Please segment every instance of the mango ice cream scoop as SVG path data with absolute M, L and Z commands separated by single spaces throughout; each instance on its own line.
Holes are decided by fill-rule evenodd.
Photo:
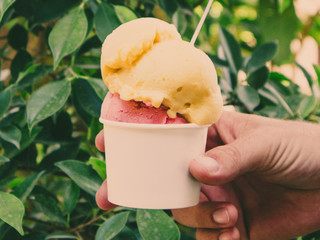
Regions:
M 102 47 L 101 62 L 101 66 L 102 78 L 108 87 L 110 92 L 119 94 L 121 99 L 127 101 L 131 100 L 149 103 L 156 108 L 164 105 L 167 109 L 167 113 L 170 118 L 176 118 L 178 113 L 185 118 L 188 122 L 200 125 L 212 124 L 218 120 L 222 110 L 222 99 L 215 69 L 213 64 L 209 57 L 203 52 L 187 42 L 182 40 L 179 34 L 174 26 L 158 19 L 152 18 L 141 18 L 129 22 L 122 25 L 113 31 L 105 40 Z

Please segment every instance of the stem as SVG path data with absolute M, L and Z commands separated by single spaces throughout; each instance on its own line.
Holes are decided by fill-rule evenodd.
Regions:
M 70 213 L 68 213 L 67 216 L 67 228 L 70 228 Z
M 78 74 L 74 72 L 74 70 L 70 67 L 67 69 L 69 73 L 71 73 L 72 76 L 76 78 L 80 78 Z
M 79 232 L 77 231 L 75 231 L 75 233 L 79 239 L 77 240 L 83 240 L 83 239 Z
M 69 232 L 73 232 L 75 233 L 79 230 L 88 226 L 99 220 L 105 215 L 109 213 L 111 211 L 108 211 L 104 213 L 96 217 L 95 217 L 89 221 L 78 226 L 70 230 L 69 231 Z
M 47 225 L 50 227 L 52 227 L 57 228 L 62 230 L 63 229 L 61 225 L 61 227 L 58 225 L 51 222 L 47 222 L 36 218 L 32 217 L 25 216 L 24 218 L 25 220 L 29 220 L 37 222 L 42 224 Z
M 73 67 L 74 66 L 75 58 L 75 54 L 71 56 L 71 61 L 70 66 Z
M 69 67 L 67 70 L 74 78 L 79 78 L 87 80 L 102 80 L 99 78 L 89 77 L 84 75 L 80 75 L 75 72 L 74 71 L 73 69 Z

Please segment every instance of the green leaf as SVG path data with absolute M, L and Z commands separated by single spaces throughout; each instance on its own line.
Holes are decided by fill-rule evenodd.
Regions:
M 59 208 L 59 203 L 55 196 L 48 191 L 44 188 L 43 187 L 35 186 L 31 194 L 33 198 L 32 199 L 34 203 L 38 209 L 46 218 L 45 220 L 49 222 L 56 223 L 65 224 L 66 222 L 60 207 Z
M 79 199 L 80 191 L 79 187 L 73 182 L 72 181 L 68 181 L 66 186 L 64 190 L 63 199 L 65 209 L 68 214 L 69 214 L 72 212 L 76 205 Z
M 180 233 L 179 229 L 172 218 L 169 217 L 164 211 L 160 210 L 152 210 L 138 209 L 136 219 L 139 231 L 144 240 L 160 240 L 164 239 L 169 240 L 180 240 Z
M 21 129 L 26 126 L 26 122 L 27 123 L 25 115 L 26 115 L 25 102 L 22 98 L 22 96 L 18 96 L 14 95 L 12 100 L 10 106 L 12 105 L 13 106 L 18 107 L 19 111 L 14 111 L 18 109 L 17 108 L 13 108 L 13 111 L 7 111 L 7 113 L 3 115 L 3 120 L 2 124 L 3 126 L 12 124 L 13 125 L 17 126 L 20 130 Z M 9 87 L 12 91 L 11 90 L 12 94 L 14 92 L 12 88 L 10 87 Z M 14 85 L 9 85 L 12 86 Z M 0 104 L 1 106 L 1 102 Z
M 86 40 L 88 36 L 91 32 L 93 27 L 93 21 L 94 15 L 92 11 L 88 8 L 85 8 L 85 12 L 88 24 L 87 29 L 86 38 L 85 38 Z M 78 55 L 80 51 L 80 50 L 84 44 L 82 44 L 80 49 L 77 52 Z M 94 36 L 96 36 L 95 34 Z
M 62 144 L 61 148 L 66 148 L 68 147 L 75 144 L 75 140 L 72 138 L 73 128 L 70 115 L 65 111 L 59 111 L 58 113 L 47 119 L 41 122 L 40 126 L 44 127 L 41 133 L 38 137 L 38 141 L 42 143 L 49 144 L 57 143 Z M 68 150 L 70 153 L 78 150 L 74 148 L 70 148 L 65 150 L 63 154 L 67 156 L 71 155 L 72 154 L 67 154 Z M 62 160 L 71 159 L 68 156 L 67 158 L 59 159 Z M 54 151 L 49 154 L 50 156 Z M 58 158 L 58 156 L 55 157 Z
M 304 119 L 308 117 L 313 111 L 317 105 L 316 98 L 313 96 L 306 96 L 301 102 L 299 106 L 298 112 L 301 118 Z
M 171 17 L 178 8 L 178 4 L 177 1 L 167 0 L 159 0 L 159 4 L 162 9 Z
M 10 159 L 2 155 L 0 155 L 0 166 L 4 164 L 5 163 L 10 162 Z
M 280 14 L 284 12 L 290 5 L 290 2 L 293 0 L 278 0 L 278 10 Z
M 102 182 L 102 180 L 98 174 L 89 166 L 82 162 L 74 160 L 65 160 L 67 161 L 62 161 L 55 164 L 58 167 L 64 172 L 81 188 L 85 191 L 94 196 L 96 192 L 99 188 Z
M 228 67 L 229 65 L 227 61 L 220 58 L 218 56 L 207 53 L 206 53 L 209 57 L 213 63 L 214 65 L 224 67 Z
M 274 97 L 274 96 L 271 92 L 264 88 L 260 88 L 258 91 L 258 92 L 260 95 L 262 97 L 266 99 L 272 103 L 272 104 L 277 105 L 278 105 L 278 101 L 276 97 Z
M 12 94 L 10 90 L 5 90 L 0 93 L 0 117 L 1 117 L 6 113 L 9 108 L 12 98 Z
M 89 160 L 90 164 L 91 164 L 93 169 L 97 172 L 102 179 L 106 179 L 106 163 L 97 158 L 91 157 Z
M 27 103 L 27 119 L 29 127 L 31 128 L 37 123 L 43 120 L 52 115 L 62 108 L 66 102 L 70 94 L 71 90 L 71 84 L 66 81 L 57 81 L 55 82 L 51 82 L 43 86 L 36 91 L 31 95 L 29 100 Z
M 121 25 L 121 21 L 120 21 L 114 8 L 110 5 L 106 3 L 102 2 L 100 3 L 98 9 L 95 13 L 94 18 L 94 22 L 96 27 L 96 31 L 99 38 L 102 43 L 108 35 L 115 29 L 119 26 Z
M 259 69 L 258 69 L 250 74 L 247 79 L 248 84 L 252 87 L 256 89 L 262 88 L 265 83 L 266 83 L 268 79 L 269 71 L 267 67 L 264 66 Z
M 78 52 L 75 60 L 74 67 L 84 68 L 83 67 L 84 64 L 85 65 L 87 63 L 81 59 L 82 58 L 91 60 L 92 58 L 92 63 L 90 62 L 89 61 L 88 65 L 93 65 L 95 66 L 90 68 L 93 69 L 100 69 L 100 56 L 96 55 L 97 56 L 89 55 L 81 55 L 91 50 L 92 49 L 101 48 L 101 42 L 97 35 L 93 35 L 93 36 L 88 38 L 82 45 Z M 81 62 L 85 62 L 82 66 L 81 64 L 83 63 Z M 81 63 L 77 63 L 77 62 L 79 62 Z M 80 65 L 80 66 L 78 66 L 76 65 Z
M 222 46 L 226 59 L 229 63 L 230 69 L 233 73 L 237 75 L 238 71 L 241 69 L 242 65 L 242 58 L 240 46 L 239 44 L 232 34 L 227 31 L 226 29 L 220 26 L 219 29 L 219 34 L 220 42 Z
M 69 10 L 83 1 L 79 0 L 55 0 L 53 1 L 42 1 L 37 8 L 33 14 L 33 21 L 37 23 L 42 23 L 49 22 L 61 16 L 62 16 Z
M 77 56 L 76 61 L 75 59 L 74 67 L 82 70 L 87 69 L 91 69 L 91 70 L 95 69 L 96 70 L 100 70 L 100 57 L 86 54 L 86 55 Z M 93 37 L 97 39 L 99 44 L 95 46 L 90 46 L 88 42 L 87 41 L 88 45 L 86 43 L 81 46 L 84 47 L 80 49 L 79 52 L 85 50 L 90 50 L 89 47 L 92 48 L 101 48 L 101 42 L 97 36 L 96 35 Z
M 16 146 L 16 148 L 20 149 L 21 132 L 20 131 L 16 126 L 12 125 L 8 126 L 0 128 L 0 138 L 1 138 L 6 141 L 11 143 Z
M 253 88 L 249 86 L 238 86 L 237 91 L 237 95 L 240 101 L 244 104 L 247 109 L 251 112 L 258 106 L 260 102 L 260 98 L 258 92 Z
M 115 237 L 111 239 L 114 240 L 137 240 L 137 238 L 133 230 L 132 231 L 129 227 L 125 226 L 121 231 L 120 233 L 115 236 Z
M 299 21 L 296 15 L 294 5 L 292 0 L 290 0 L 290 5 L 280 14 L 277 8 L 277 1 L 272 1 L 260 0 L 258 5 L 257 20 L 258 25 L 262 38 L 262 42 L 268 42 L 272 41 L 277 40 L 279 49 L 276 55 L 273 59 L 274 63 L 278 65 L 290 61 L 291 55 L 290 45 L 292 41 L 296 37 L 298 29 Z
M 315 97 L 315 101 L 320 101 L 320 82 L 313 79 L 306 69 L 301 65 L 299 63 L 295 62 L 296 65 L 300 68 L 307 80 L 310 88 L 314 97 Z M 315 66 L 314 68 L 317 75 L 317 69 Z
M 25 201 L 32 191 L 40 178 L 41 178 L 44 173 L 44 171 L 41 171 L 41 172 L 34 174 L 27 178 L 14 189 L 13 194 L 16 196 L 23 202 Z
M 78 237 L 68 233 L 54 233 L 47 235 L 45 239 L 45 240 L 54 239 L 78 239 Z
M 22 221 L 25 210 L 23 205 L 21 201 L 18 198 L 11 194 L 4 192 L 0 192 L 0 218 L 5 222 L 14 228 L 18 231 L 20 235 L 24 235 L 24 232 L 22 226 Z
M 290 117 L 294 117 L 294 114 L 291 108 L 290 107 L 281 95 L 271 84 L 267 83 L 265 85 L 265 89 L 269 91 L 269 92 L 273 94 L 273 95 L 277 100 L 280 105 L 285 109 L 290 116 Z
M 28 19 L 30 28 L 33 28 L 42 23 L 49 22 L 63 16 L 72 8 L 76 5 L 80 4 L 83 1 L 79 0 L 53 0 L 55 1 L 47 0 L 19 0 L 14 3 L 14 8 L 18 15 L 22 16 Z
M 318 240 L 320 237 L 320 230 L 313 232 L 302 237 L 300 237 L 296 240 Z
M 33 58 L 32 57 L 27 51 L 23 50 L 19 50 L 12 61 L 10 68 L 10 70 L 12 78 L 12 82 L 15 82 L 17 79 L 19 75 L 19 73 L 24 71 L 29 67 L 31 66 Z
M 128 218 L 130 212 L 126 211 L 128 212 L 123 212 L 113 216 L 105 221 L 98 229 L 97 234 L 96 232 L 95 240 L 107 240 L 111 239 L 115 236 L 124 228 Z
M 316 65 L 313 65 L 313 67 L 316 73 L 318 81 L 318 85 L 320 86 L 320 66 Z M 1 113 L 0 115 L 1 117 Z
M 307 80 L 310 87 L 311 90 L 314 82 L 311 76 L 305 68 L 297 62 L 294 63 L 300 68 L 300 69 L 303 73 Z
M 34 84 L 42 79 L 52 71 L 52 66 L 46 65 L 32 65 L 23 73 L 19 75 L 19 78 L 17 79 L 16 86 L 12 88 L 15 90 L 19 90 L 22 88 L 24 88 L 30 86 Z
M 70 54 L 79 48 L 84 41 L 86 36 L 88 24 L 86 16 L 83 8 L 76 8 L 68 13 L 68 14 L 58 21 L 52 30 L 49 36 L 49 45 L 53 55 L 54 59 L 54 69 L 56 69 L 59 63 L 65 56 Z
M 101 100 L 105 100 L 104 99 L 108 91 L 108 89 L 104 82 L 100 79 L 96 79 L 90 78 L 91 79 L 87 79 L 87 80 L 91 86 L 95 91 L 97 95 L 98 95 Z
M 32 233 L 30 234 L 25 235 L 21 238 L 18 239 L 20 240 L 44 240 L 47 235 L 48 234 L 42 233 Z
M 252 54 L 247 63 L 245 68 L 247 73 L 252 73 L 264 66 L 269 61 L 276 55 L 277 49 L 277 42 L 275 41 L 273 42 L 266 43 L 257 48 Z
M 125 6 L 121 5 L 114 5 L 115 10 L 117 15 L 119 19 L 122 23 L 128 22 L 137 18 L 138 18 L 135 12 L 133 11 L 129 8 Z
M 57 162 L 69 159 L 74 159 L 78 153 L 79 151 L 79 142 L 73 142 L 62 144 L 64 142 L 60 140 L 56 141 L 52 141 L 54 142 L 48 141 L 43 141 L 46 143 L 60 143 L 61 147 L 56 149 L 48 154 L 43 158 L 41 162 L 38 166 L 39 169 L 44 170 L 51 171 L 56 169 L 54 165 Z M 45 135 L 48 132 L 44 132 Z
M 90 84 L 86 80 L 82 79 L 77 79 L 74 83 L 73 88 L 76 93 L 76 96 L 79 103 L 84 110 L 91 115 L 99 119 L 102 102 L 102 100 L 97 94 Z M 94 85 L 96 82 L 90 81 Z
M 269 79 L 280 81 L 284 80 L 289 81 L 291 81 L 289 78 L 282 74 L 278 72 L 270 72 L 269 77 Z
M 0 28 L 2 28 L 5 24 L 7 22 L 11 20 L 15 13 L 15 11 L 14 7 L 9 7 L 5 12 L 2 17 L 2 20 L 0 22 Z M 1 238 L 1 233 L 0 236 Z
M 182 35 L 185 33 L 188 24 L 184 10 L 182 8 L 178 8 L 178 10 L 173 14 L 172 21 L 174 25 L 175 25 L 177 29 L 181 36 Z
M 21 49 L 25 49 L 27 45 L 28 41 L 28 33 L 25 28 L 21 25 L 19 24 L 15 24 L 10 30 L 8 34 L 8 42 L 13 48 L 17 50 Z
M 1 0 L 0 3 L 0 23 L 2 19 L 2 18 L 4 14 L 7 10 L 15 1 L 16 0 Z
M 30 132 L 29 129 L 25 128 L 21 130 L 21 135 L 22 137 L 20 143 L 20 149 L 13 147 L 8 151 L 6 151 L 7 153 L 7 157 L 11 158 L 15 157 L 25 149 L 31 145 L 34 141 L 34 140 L 41 130 L 41 128 L 35 127 Z
M 72 87 L 72 92 L 71 97 L 73 105 L 75 108 L 78 114 L 83 121 L 88 126 L 89 126 L 91 122 L 93 117 L 86 112 L 81 105 L 79 100 L 78 101 L 78 97 L 80 99 L 81 98 L 77 96 L 77 90 L 76 92 L 75 87 Z

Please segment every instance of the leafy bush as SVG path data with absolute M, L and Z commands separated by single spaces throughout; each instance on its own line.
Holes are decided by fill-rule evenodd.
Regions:
M 107 90 L 101 79 L 99 62 L 101 45 L 106 36 L 122 23 L 140 17 L 156 17 L 174 23 L 185 40 L 190 40 L 206 3 L 202 1 L 190 0 L 166 1 L 145 0 L 119 1 L 87 0 L 1 0 L 0 5 L 1 51 L 0 113 L 0 240 L 13 239 L 33 240 L 52 239 L 157 239 L 194 239 L 194 229 L 182 226 L 174 221 L 169 211 L 118 208 L 110 211 L 102 211 L 96 205 L 94 195 L 101 183 L 106 177 L 104 155 L 95 148 L 94 139 L 102 127 L 98 120 L 101 104 Z M 308 25 L 299 24 L 291 1 L 264 1 L 249 3 L 221 0 L 216 2 L 195 44 L 208 53 L 217 68 L 220 84 L 226 105 L 233 105 L 239 111 L 280 118 L 306 120 L 320 122 L 319 92 L 320 78 L 320 66 L 313 66 L 318 77 L 314 80 L 305 69 L 298 64 L 308 80 L 312 95 L 302 94 L 297 84 L 282 74 L 270 71 L 271 67 L 266 67 L 267 62 L 280 64 L 292 58 L 288 44 L 299 32 L 301 36 L 311 35 L 319 42 L 320 17 L 316 15 Z M 316 239 L 320 233 L 314 233 L 302 239 Z M 277 21 L 281 23 L 277 29 L 269 29 Z M 270 11 L 267 16 L 264 11 L 267 7 Z M 249 38 L 241 38 L 244 32 Z

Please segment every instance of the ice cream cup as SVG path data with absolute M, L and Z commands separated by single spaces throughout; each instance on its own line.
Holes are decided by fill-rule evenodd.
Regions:
M 195 124 L 146 124 L 128 123 L 105 120 L 100 117 L 100 121 L 104 126 L 105 150 L 106 156 L 108 200 L 113 203 L 122 206 L 135 208 L 154 209 L 170 209 L 190 207 L 198 204 L 200 191 L 200 183 L 193 178 L 189 171 L 189 165 L 191 160 L 197 156 L 204 153 L 207 135 L 208 125 L 199 126 Z

